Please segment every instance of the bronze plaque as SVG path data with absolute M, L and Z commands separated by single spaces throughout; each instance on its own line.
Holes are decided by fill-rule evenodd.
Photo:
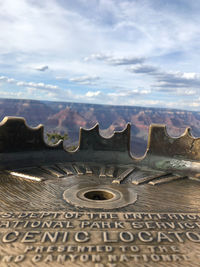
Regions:
M 109 140 L 100 136 L 97 126 L 90 130 L 81 129 L 79 148 L 74 152 L 67 152 L 60 143 L 54 146 L 48 146 L 43 139 L 43 130 L 42 125 L 34 129 L 27 127 L 23 118 L 5 118 L 0 127 L 0 232 L 0 266 L 82 266 L 105 267 L 132 266 L 200 266 L 200 212 L 199 179 L 200 169 L 199 140 L 191 137 L 188 130 L 180 138 L 172 138 L 167 135 L 165 129 L 161 124 L 150 127 L 149 141 L 146 155 L 142 158 L 134 158 L 130 153 L 129 145 L 130 135 L 130 125 L 124 131 L 115 133 Z

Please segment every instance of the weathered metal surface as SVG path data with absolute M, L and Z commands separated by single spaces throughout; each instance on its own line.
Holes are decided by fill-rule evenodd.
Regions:
M 127 124 L 126 129 L 120 132 L 116 132 L 109 138 L 105 138 L 100 135 L 99 130 L 99 126 L 97 123 L 97 125 L 92 128 L 92 129 L 88 130 L 81 128 L 80 131 L 79 150 L 100 151 L 116 151 L 125 152 L 129 151 L 130 147 L 130 124 Z
M 0 165 L 1 169 L 0 176 L 0 266 L 77 266 L 110 267 L 133 266 L 200 266 L 200 210 L 199 179 L 200 175 L 199 140 L 189 136 L 188 132 L 179 138 L 172 138 L 167 135 L 164 126 L 151 126 L 147 153 L 141 158 L 133 158 L 130 153 L 130 124 L 124 131 L 114 134 L 109 140 L 100 136 L 98 126 L 90 130 L 81 130 L 79 148 L 74 152 L 68 152 L 59 144 L 53 147 L 46 145 L 43 139 L 41 127 L 33 129 L 27 127 L 24 120 L 20 118 L 7 118 L 0 125 Z
M 179 159 L 196 160 L 200 160 L 200 138 L 195 138 L 191 135 L 190 128 L 186 128 L 185 132 L 179 137 L 177 138 L 173 138 L 168 135 L 165 125 L 151 125 L 149 131 L 149 138 L 147 150 L 148 150 L 148 154 L 151 154 L 164 157 L 175 158 Z
M 44 128 L 42 125 L 38 125 L 36 128 L 32 128 L 28 127 L 24 118 L 18 117 L 5 117 L 0 124 L 0 153 L 20 152 L 25 151 L 49 150 L 62 149 L 63 145 L 61 140 L 57 145 L 53 146 L 50 146 L 45 143 L 43 134 L 44 130 Z

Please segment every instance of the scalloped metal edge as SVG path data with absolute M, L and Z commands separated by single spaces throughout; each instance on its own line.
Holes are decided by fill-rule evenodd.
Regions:
M 188 170 L 191 166 L 191 161 L 195 161 L 198 166 L 193 166 L 194 169 L 200 173 L 200 144 L 200 138 L 194 138 L 190 133 L 190 129 L 186 128 L 185 132 L 181 136 L 177 138 L 170 137 L 167 132 L 165 125 L 155 124 L 151 125 L 149 129 L 149 133 L 147 150 L 143 157 L 137 158 L 132 156 L 130 152 L 130 132 L 131 126 L 129 122 L 123 131 L 115 131 L 113 135 L 108 138 L 101 136 L 98 123 L 92 129 L 86 129 L 80 128 L 79 145 L 75 151 L 70 152 L 65 149 L 62 141 L 53 146 L 48 145 L 44 140 L 43 133 L 44 128 L 41 124 L 34 128 L 30 128 L 26 123 L 25 119 L 20 117 L 5 117 L 0 124 L 0 169 L 8 168 L 10 166 L 25 166 L 37 164 L 42 164 L 46 163 L 72 161 L 106 163 L 141 165 L 151 166 L 153 169 L 170 168 L 166 164 L 167 161 L 162 162 L 162 158 L 173 160 L 173 162 L 170 166 L 174 164 L 174 160 L 183 160 L 187 161 Z M 158 162 L 161 165 L 157 166 Z
M 131 126 L 128 122 L 124 130 L 120 131 L 114 131 L 114 133 L 110 136 L 108 138 L 104 137 L 100 134 L 99 128 L 99 124 L 96 124 L 93 128 L 89 129 L 80 128 L 79 141 L 79 147 L 78 145 L 79 150 L 85 150 L 106 151 L 118 151 L 123 152 L 130 151 L 130 132 Z
M 63 140 L 59 141 L 56 145 L 51 146 L 47 144 L 44 140 L 44 126 L 41 124 L 36 127 L 29 127 L 27 124 L 25 119 L 21 117 L 10 117 L 8 116 L 3 119 L 0 123 L 0 153 L 11 152 L 19 152 L 26 151 L 56 149 L 63 149 Z
M 147 150 L 146 154 L 151 154 L 159 156 L 174 158 L 186 159 L 189 160 L 200 160 L 200 138 L 195 138 L 191 135 L 191 131 L 190 128 L 186 128 L 184 132 L 181 136 L 175 138 L 170 136 L 167 132 L 166 126 L 161 124 L 154 124 L 156 125 L 151 125 L 150 124 L 148 141 Z

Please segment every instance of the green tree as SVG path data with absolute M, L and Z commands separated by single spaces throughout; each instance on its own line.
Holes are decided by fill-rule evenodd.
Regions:
M 63 140 L 64 141 L 69 139 L 69 137 L 67 133 L 64 133 L 63 135 L 59 133 L 55 132 L 51 133 L 47 133 L 47 139 L 50 144 L 56 144 L 59 140 Z
M 51 132 L 53 133 L 47 133 L 46 136 L 47 134 L 47 139 L 49 144 L 55 144 L 60 140 L 64 140 L 62 141 L 69 140 L 69 135 L 66 133 L 62 134 L 55 132 Z M 70 145 L 72 146 L 68 146 L 67 149 L 69 151 L 74 151 L 77 147 L 77 145 Z

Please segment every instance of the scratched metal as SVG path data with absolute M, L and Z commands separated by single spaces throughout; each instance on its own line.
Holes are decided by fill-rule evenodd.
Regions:
M 43 127 L 29 128 L 23 118 L 6 117 L 0 125 L 0 266 L 84 266 L 105 267 L 138 266 L 199 266 L 200 244 L 200 196 L 199 192 L 200 166 L 200 139 L 191 137 L 188 128 L 180 138 L 173 138 L 168 135 L 164 125 L 152 125 L 150 129 L 148 147 L 144 156 L 140 158 L 134 158 L 130 152 L 130 124 L 121 132 L 117 132 L 109 138 L 105 138 L 100 135 L 98 125 L 89 130 L 81 129 L 79 146 L 75 152 L 67 152 L 61 142 L 54 146 L 50 146 L 45 143 L 43 136 Z

